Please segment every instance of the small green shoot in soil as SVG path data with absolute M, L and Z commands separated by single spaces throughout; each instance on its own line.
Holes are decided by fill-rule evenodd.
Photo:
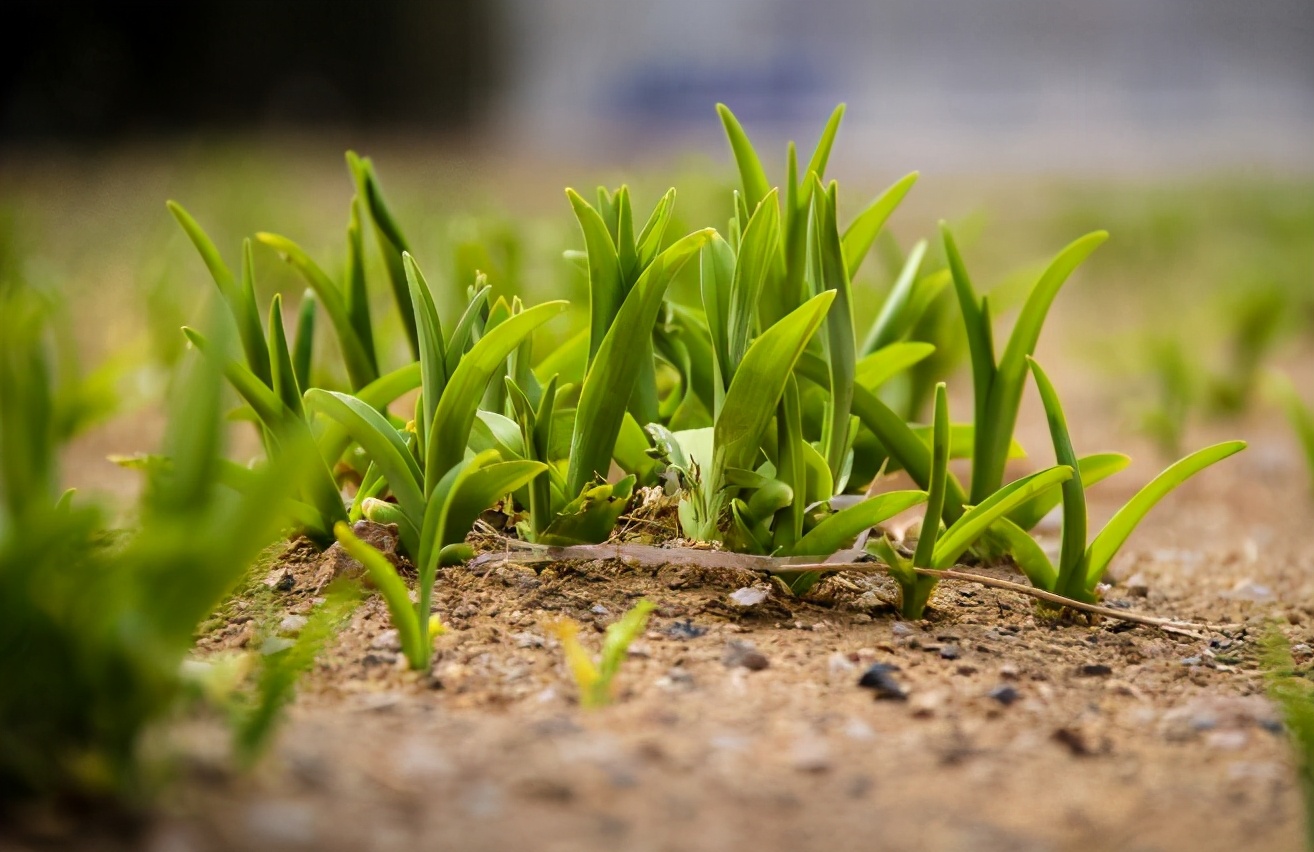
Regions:
M 607 628 L 599 658 L 595 663 L 579 640 L 579 624 L 572 619 L 564 617 L 551 623 L 548 627 L 561 643 L 568 667 L 579 689 L 579 699 L 581 706 L 587 709 L 599 708 L 611 703 L 615 696 L 614 681 L 633 641 L 644 632 L 650 613 L 656 607 L 651 602 L 641 599 L 617 621 Z

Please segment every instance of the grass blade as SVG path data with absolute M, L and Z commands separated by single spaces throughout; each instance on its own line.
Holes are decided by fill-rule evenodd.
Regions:
M 249 287 L 240 287 L 235 283 L 232 273 L 224 263 L 214 243 L 190 214 L 179 204 L 170 200 L 166 206 L 185 232 L 202 258 L 230 310 L 238 328 L 240 342 L 250 370 L 262 383 L 269 385 L 271 381 L 270 367 L 258 308 Z
M 755 465 L 760 439 L 774 412 L 795 364 L 820 326 L 835 299 L 833 290 L 817 295 L 759 336 L 750 347 L 732 381 L 723 408 L 714 428 L 713 476 L 719 478 L 715 471 L 723 471 L 730 467 L 752 469 Z
M 824 346 L 830 374 L 830 402 L 825 411 L 822 434 L 822 445 L 833 480 L 840 480 L 850 444 L 851 409 L 856 361 L 856 349 L 851 288 L 845 264 L 837 224 L 837 184 L 833 181 L 827 190 L 814 175 L 812 179 L 813 192 L 811 224 L 815 286 L 820 291 L 830 291 L 836 294 L 834 302 L 826 316 Z
M 768 193 L 771 187 L 756 151 L 740 123 L 726 105 L 718 103 L 716 109 L 720 117 L 740 174 L 745 202 L 749 209 L 755 209 Z
M 1126 468 L 1131 462 L 1130 457 L 1120 453 L 1100 453 L 1078 458 L 1078 466 L 1083 486 L 1091 486 Z M 1062 501 L 1062 490 L 1051 490 L 1020 506 L 1008 515 L 1010 522 L 1027 531 L 1031 530 Z
M 445 389 L 448 372 L 446 366 L 446 347 L 435 303 L 426 280 L 411 255 L 404 253 L 402 259 L 414 315 L 416 319 L 419 350 L 419 362 L 421 381 L 421 403 L 417 426 L 421 447 L 428 447 L 433 429 L 434 413 Z
M 350 556 L 362 564 L 386 603 L 393 623 L 397 630 L 404 655 L 413 669 L 423 669 L 428 663 L 429 651 L 424 646 L 420 628 L 420 617 L 410 599 L 408 588 L 397 572 L 396 568 L 379 551 L 356 536 L 348 524 L 339 521 L 334 530 L 338 541 Z
M 367 352 L 353 325 L 343 294 L 332 280 L 297 244 L 282 236 L 263 232 L 256 235 L 257 240 L 269 247 L 300 272 L 315 293 L 330 319 L 341 348 L 346 368 L 354 389 L 362 387 L 378 377 L 378 369 L 372 353 Z
M 842 240 L 843 252 L 850 280 L 854 277 L 887 220 L 911 189 L 919 177 L 919 172 L 912 172 L 899 180 L 880 195 L 853 221 L 845 231 Z M 915 272 L 917 263 L 913 262 L 912 267 Z
M 413 357 L 419 358 L 418 331 L 411 301 L 402 258 L 402 254 L 409 251 L 409 246 L 402 233 L 385 200 L 370 158 L 360 158 L 353 152 L 348 152 L 347 161 L 357 186 L 357 196 L 363 200 L 374 225 L 375 235 L 385 262 L 394 296 L 411 349 Z
M 570 460 L 567 478 L 567 493 L 578 494 L 597 475 L 607 473 L 616 439 L 641 367 L 641 360 L 647 348 L 633 345 L 634 341 L 649 339 L 667 287 L 678 272 L 716 232 L 706 228 L 683 237 L 659 255 L 640 277 L 620 308 L 584 380 L 577 409 L 576 425 L 572 434 Z
M 953 566 L 960 555 L 969 547 L 997 520 L 1022 503 L 1044 490 L 1067 480 L 1073 475 L 1072 469 L 1065 466 L 1056 466 L 1027 476 L 1005 486 L 979 505 L 972 508 L 950 527 L 936 545 L 931 567 L 938 569 L 947 569 Z
M 983 488 L 994 488 L 1003 478 L 1006 448 L 1015 427 L 1026 374 L 1026 359 L 1034 353 L 1047 312 L 1058 292 L 1071 274 L 1087 257 L 1107 239 L 1107 233 L 1102 231 L 1089 234 L 1075 241 L 1063 249 L 1040 277 L 1023 307 L 1008 343 L 994 373 L 984 416 L 977 424 L 987 424 L 988 430 L 978 425 L 978 437 L 979 467 L 974 468 L 973 497 L 978 498 L 978 476 Z
M 796 544 L 787 551 L 787 555 L 830 556 L 862 532 L 916 505 L 927 501 L 927 493 L 920 491 L 895 491 L 885 493 L 863 501 L 828 517 L 803 536 Z
M 303 389 L 310 388 L 312 379 L 311 374 L 314 349 L 315 321 L 317 302 L 312 290 L 307 289 L 303 294 L 298 310 L 295 336 L 293 345 L 292 360 L 298 386 Z
M 360 399 L 346 394 L 318 389 L 311 389 L 304 394 L 307 406 L 328 416 L 343 426 L 350 435 L 365 451 L 380 470 L 405 513 L 418 525 L 418 520 L 423 517 L 425 503 L 420 469 L 402 437 L 383 415 Z
M 908 315 L 914 292 L 919 283 L 917 276 L 928 244 L 923 240 L 917 242 L 909 253 L 896 280 L 866 338 L 860 353 L 866 355 L 896 342 L 915 324 L 916 318 Z M 846 245 L 845 252 L 849 261 L 851 278 L 855 268 L 850 251 Z
M 1145 486 L 1126 504 L 1120 509 L 1091 543 L 1086 554 L 1086 588 L 1093 588 L 1101 579 L 1113 557 L 1146 514 L 1165 496 L 1190 477 L 1213 464 L 1246 448 L 1244 441 L 1229 441 L 1201 449 L 1176 462 Z
M 896 375 L 921 362 L 934 353 L 935 345 L 923 342 L 895 342 L 887 345 L 863 357 L 855 366 L 854 380 L 856 384 L 874 393 L 879 387 Z
M 567 195 L 584 236 L 588 261 L 589 290 L 590 296 L 589 313 L 590 321 L 588 365 L 592 363 L 626 296 L 625 288 L 622 280 L 619 257 L 611 232 L 601 214 L 572 189 L 566 189 Z
M 942 382 L 936 385 L 933 418 L 933 428 L 931 452 L 931 468 L 928 503 L 913 560 L 915 567 L 931 567 L 938 538 L 940 523 L 944 508 L 946 484 L 951 443 L 946 384 Z
M 1005 516 L 990 526 L 990 535 L 998 537 L 1019 569 L 1037 589 L 1054 592 L 1058 588 L 1059 573 L 1037 541 L 1028 532 Z
M 298 419 L 304 417 L 300 390 L 284 330 L 281 306 L 281 295 L 276 294 L 271 303 L 269 322 L 268 349 L 271 365 L 273 392 Z
M 432 493 L 433 485 L 462 459 L 473 421 L 486 388 L 507 357 L 538 327 L 567 309 L 568 301 L 551 301 L 525 310 L 508 318 L 486 333 L 465 355 L 449 379 L 435 410 L 425 458 L 425 480 L 428 491 Z
M 1085 553 L 1087 529 L 1087 508 L 1078 459 L 1072 445 L 1065 418 L 1056 390 L 1038 363 L 1033 359 L 1028 358 L 1045 410 L 1054 448 L 1056 464 L 1069 466 L 1073 471 L 1073 476 L 1061 484 L 1063 511 L 1062 533 L 1057 593 L 1070 597 L 1078 596 L 1084 581 L 1083 565 Z

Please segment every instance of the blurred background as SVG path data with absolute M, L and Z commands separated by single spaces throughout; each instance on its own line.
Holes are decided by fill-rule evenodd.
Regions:
M 186 204 L 235 266 L 242 237 L 267 229 L 293 238 L 329 270 L 341 269 L 352 186 L 341 156 L 350 148 L 371 156 L 430 280 L 444 282 L 448 307 L 460 303 L 474 269 L 486 271 L 498 292 L 586 300 L 586 282 L 561 254 L 581 243 L 561 188 L 629 183 L 645 211 L 669 185 L 679 187 L 679 228 L 724 224 L 736 177 L 713 105 L 726 101 L 745 122 L 774 180 L 782 177 L 786 139 L 808 152 L 836 102 L 849 107 L 828 175 L 842 180 L 845 218 L 910 169 L 923 177 L 890 225 L 892 251 L 933 235 L 938 218 L 955 223 L 980 287 L 1024 282 L 1063 244 L 1093 228 L 1114 234 L 1059 304 L 1059 329 L 1045 339 L 1104 381 L 1125 422 L 1170 450 L 1222 394 L 1191 377 L 1211 375 L 1236 389 L 1276 362 L 1305 383 L 1314 317 L 1314 3 L 1309 0 L 766 0 L 373 0 L 369 3 L 295 1 L 6 0 L 0 70 L 0 277 L 21 278 L 67 297 L 70 328 L 88 364 L 106 365 L 125 412 L 148 411 L 184 346 L 177 326 L 196 322 L 214 286 L 163 205 L 169 197 Z M 262 301 L 277 290 L 295 302 L 304 285 L 271 251 L 257 247 L 256 268 Z M 859 307 L 869 314 L 890 282 L 890 269 L 869 262 L 857 283 Z M 138 415 L 96 441 L 88 460 L 152 427 Z M 83 474 L 92 484 L 113 471 L 89 461 Z M 696 299 L 696 282 L 685 281 L 676 298 Z
M 902 161 L 916 156 L 919 167 L 1137 169 L 1230 166 L 1309 169 L 1314 163 L 1314 8 L 1308 0 L 1103 0 L 666 0 L 632 4 L 597 0 L 375 0 L 369 3 L 236 0 L 166 4 L 147 0 L 10 0 L 5 4 L 9 42 L 0 63 L 0 136 L 7 144 L 88 143 L 147 136 L 306 130 L 344 140 L 382 131 L 468 136 L 535 153 L 616 156 L 685 138 L 691 146 L 719 141 L 709 111 L 718 100 L 783 137 L 847 100 L 850 147 Z

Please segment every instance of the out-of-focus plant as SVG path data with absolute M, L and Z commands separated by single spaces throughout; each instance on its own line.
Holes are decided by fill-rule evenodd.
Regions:
M 642 598 L 616 622 L 607 627 L 599 660 L 595 663 L 578 639 L 579 624 L 567 617 L 550 623 L 549 628 L 561 643 L 567 664 L 579 690 L 580 705 L 586 709 L 596 709 L 610 704 L 615 698 L 614 681 L 633 641 L 643 633 L 654 604 Z
M 282 459 L 251 472 L 255 486 L 239 494 L 218 483 L 224 423 L 220 406 L 221 377 L 213 361 L 201 358 L 178 383 L 164 449 L 172 464 L 153 468 L 138 510 L 140 526 L 127 534 L 107 529 L 98 510 L 68 492 L 59 497 L 57 463 L 76 404 L 53 377 L 69 365 L 52 356 L 45 309 L 28 290 L 7 288 L 0 296 L 0 681 L 0 796 L 73 793 L 135 796 L 147 791 L 150 779 L 140 748 L 145 731 L 168 716 L 183 690 L 180 668 L 198 626 L 245 575 L 254 556 L 290 522 L 283 510 L 299 479 L 298 466 L 312 451 L 290 448 Z
M 1265 673 L 1268 694 L 1281 712 L 1285 728 L 1293 753 L 1304 806 L 1306 848 L 1314 851 L 1314 683 L 1309 678 L 1309 672 L 1298 669 L 1293 658 L 1290 644 L 1276 627 L 1272 627 L 1264 639 L 1261 659 Z
M 1307 464 L 1312 486 L 1314 488 L 1314 409 L 1303 401 L 1292 383 L 1283 377 L 1276 384 L 1289 421 L 1300 445 Z
M 234 734 L 234 747 L 238 761 L 247 766 L 253 764 L 268 747 L 286 706 L 294 699 L 297 682 L 308 672 L 360 603 L 361 593 L 358 584 L 337 582 L 328 589 L 324 600 L 312 610 L 293 641 L 273 636 L 254 654 L 247 655 L 247 659 L 258 657 L 251 678 L 252 684 L 246 691 L 234 691 L 228 702 Z

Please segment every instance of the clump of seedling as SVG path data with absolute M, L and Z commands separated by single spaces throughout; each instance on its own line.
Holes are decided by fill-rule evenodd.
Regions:
M 150 787 L 151 775 L 140 748 L 144 733 L 168 718 L 185 692 L 181 667 L 198 627 L 246 575 L 253 559 L 290 523 L 286 504 L 300 483 L 309 448 L 292 446 L 277 460 L 248 472 L 250 487 L 235 491 L 223 485 L 221 379 L 216 362 L 203 358 L 178 377 L 163 454 L 170 462 L 149 467 L 136 528 L 129 532 L 108 528 L 99 510 L 71 492 L 58 493 L 58 454 L 79 418 L 77 388 L 55 377 L 73 375 L 67 362 L 51 359 L 48 335 L 49 304 L 24 286 L 0 286 L 0 650 L 0 798 L 31 795 L 140 795 Z
M 580 705 L 587 709 L 599 708 L 611 703 L 615 696 L 614 680 L 626 658 L 630 646 L 645 630 L 650 613 L 655 607 L 651 602 L 641 599 L 617 621 L 607 627 L 599 657 L 595 662 L 579 640 L 579 623 L 564 617 L 549 624 L 551 631 L 561 643 L 567 665 L 578 688 Z

